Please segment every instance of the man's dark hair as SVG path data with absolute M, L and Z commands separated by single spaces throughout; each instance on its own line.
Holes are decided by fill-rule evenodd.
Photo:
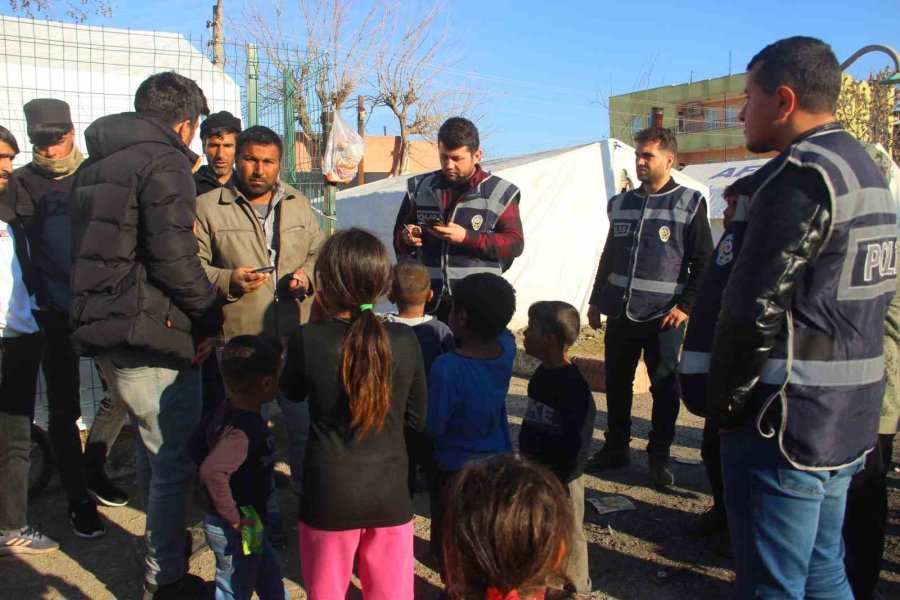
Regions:
M 29 133 L 29 140 L 33 146 L 41 148 L 55 145 L 61 142 L 63 137 L 74 129 L 74 126 L 70 124 L 50 123 L 39 123 L 31 127 Z
M 280 136 L 272 130 L 264 126 L 256 125 L 243 130 L 237 137 L 235 152 L 238 156 L 245 145 L 251 144 L 260 145 L 277 145 L 279 157 L 283 156 L 283 144 Z
M 641 145 L 654 142 L 658 142 L 660 151 L 670 151 L 673 155 L 677 155 L 677 141 L 675 133 L 670 129 L 662 127 L 650 127 L 640 131 L 633 136 L 634 145 Z
M 463 147 L 467 147 L 471 153 L 476 152 L 480 147 L 479 133 L 475 125 L 467 119 L 460 117 L 453 117 L 446 120 L 441 126 L 438 133 L 438 142 L 442 144 L 448 149 L 455 149 Z
M 727 186 L 723 191 L 723 197 L 746 195 L 750 195 L 752 191 L 751 180 L 752 182 L 752 176 L 745 176 L 736 180 Z
M 241 335 L 233 338 L 228 342 L 222 351 L 220 366 L 222 372 L 222 376 L 228 387 L 234 391 L 245 393 L 252 392 L 256 385 L 265 377 L 276 376 L 280 365 L 283 347 L 280 341 L 262 336 L 248 335 Z
M 0 126 L 0 142 L 4 142 L 10 146 L 15 154 L 19 154 L 19 147 L 16 140 L 14 136 L 9 130 L 2 126 Z
M 490 273 L 476 273 L 456 282 L 452 289 L 453 310 L 465 310 L 467 320 L 467 329 L 475 335 L 484 340 L 495 339 L 507 326 L 516 310 L 515 291 L 511 284 L 501 277 Z
M 240 130 L 228 127 L 215 127 L 205 130 L 201 135 L 201 139 L 205 141 L 210 138 L 224 138 L 225 135 L 231 134 L 240 135 Z
M 223 137 L 229 134 L 239 135 L 242 130 L 242 124 L 239 118 L 235 117 L 229 111 L 221 111 L 210 115 L 200 124 L 200 138 L 205 142 L 208 138 L 215 137 Z
M 748 71 L 759 65 L 753 81 L 771 96 L 779 86 L 786 86 L 792 89 L 801 108 L 814 113 L 834 113 L 841 86 L 841 68 L 830 46 L 816 38 L 797 36 L 780 40 L 767 46 L 753 57 L 747 67 Z
M 186 120 L 194 122 L 202 115 L 209 115 L 209 110 L 205 96 L 199 86 L 192 80 L 174 72 L 170 71 L 152 75 L 141 83 L 135 95 L 134 105 L 136 112 L 145 116 L 156 117 L 171 126 Z
M 529 308 L 528 317 L 531 322 L 536 328 L 553 336 L 563 348 L 567 348 L 574 344 L 580 334 L 580 316 L 577 309 L 570 304 L 560 301 L 541 301 L 533 303 Z

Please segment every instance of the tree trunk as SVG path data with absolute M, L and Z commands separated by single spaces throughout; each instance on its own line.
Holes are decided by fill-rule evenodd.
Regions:
M 400 136 L 401 140 L 400 157 L 396 175 L 402 175 L 408 173 L 408 167 L 410 150 L 409 129 L 404 115 L 400 120 Z

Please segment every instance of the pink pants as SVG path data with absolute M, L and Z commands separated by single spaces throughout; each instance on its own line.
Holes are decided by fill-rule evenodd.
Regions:
M 300 522 L 299 527 L 299 545 L 302 575 L 309 600 L 344 600 L 349 586 L 355 557 L 358 553 L 359 575 L 365 600 L 414 600 L 414 557 L 413 553 L 414 529 L 411 521 L 400 526 L 336 531 L 328 531 L 310 527 Z

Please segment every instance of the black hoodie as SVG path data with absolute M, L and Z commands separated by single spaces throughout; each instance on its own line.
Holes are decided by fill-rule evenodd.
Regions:
M 138 364 L 154 363 L 153 356 L 184 364 L 194 358 L 196 338 L 216 336 L 222 324 L 221 305 L 200 264 L 194 230 L 196 195 L 191 170 L 198 157 L 184 145 L 173 129 L 160 120 L 134 113 L 123 113 L 99 118 L 85 132 L 89 157 L 75 175 L 70 205 L 73 257 L 72 284 L 73 299 L 72 310 L 73 342 L 82 354 L 91 355 L 114 349 L 119 358 L 138 357 Z

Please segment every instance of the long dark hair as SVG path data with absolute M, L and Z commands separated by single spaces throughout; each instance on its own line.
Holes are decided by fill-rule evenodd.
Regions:
M 503 598 L 515 589 L 521 598 L 526 598 L 546 587 L 560 573 L 573 529 L 572 509 L 566 491 L 557 477 L 544 467 L 509 455 L 486 461 L 470 461 L 457 475 L 447 491 L 448 508 L 445 516 L 443 548 L 448 595 L 452 600 L 467 600 L 471 598 L 485 598 L 488 590 L 493 587 Z
M 353 319 L 341 346 L 340 376 L 345 391 L 349 398 L 352 428 L 359 439 L 382 428 L 390 406 L 393 374 L 391 347 L 382 321 L 370 310 L 361 310 L 361 306 L 374 303 L 386 294 L 391 282 L 391 261 L 387 249 L 373 234 L 355 228 L 337 232 L 325 241 L 319 253 L 315 268 L 318 300 L 329 314 L 350 310 Z

